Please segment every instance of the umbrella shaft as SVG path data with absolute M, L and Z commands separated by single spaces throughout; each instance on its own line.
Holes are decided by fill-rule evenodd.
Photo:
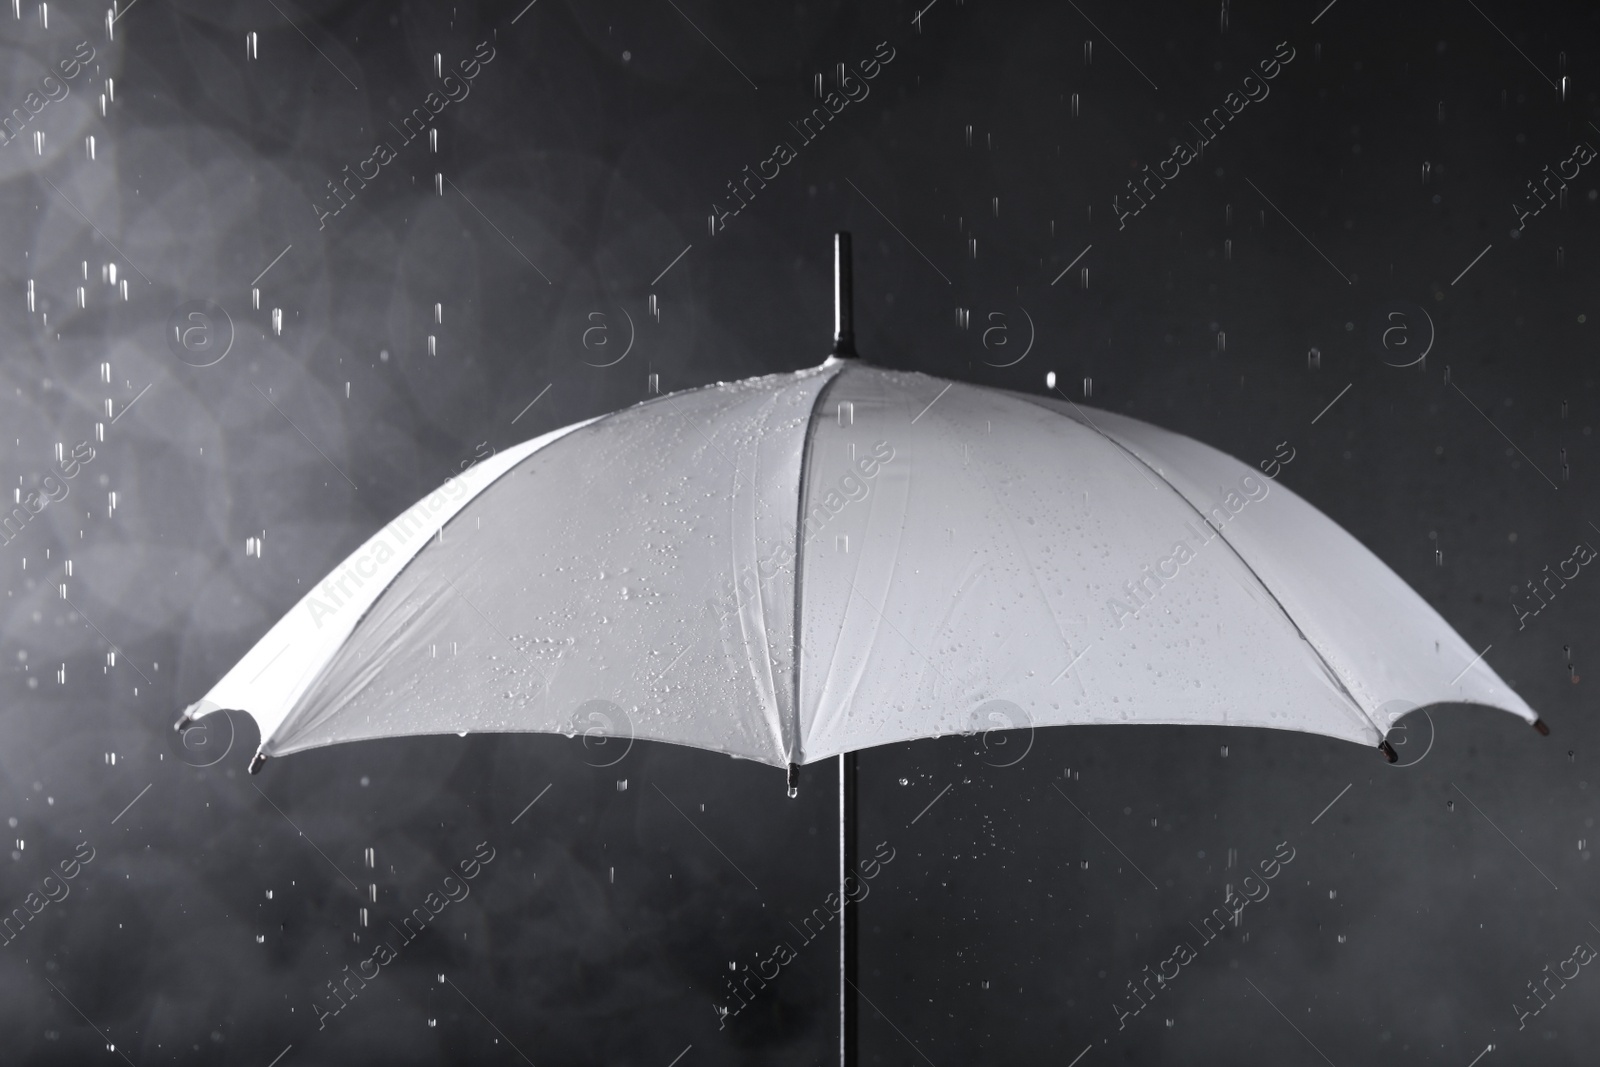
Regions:
M 840 1067 L 854 1067 L 857 1063 L 857 1009 L 858 924 L 857 905 L 848 893 L 847 878 L 853 876 L 857 866 L 858 846 L 857 789 L 857 753 L 849 752 L 839 755 L 839 850 L 840 942 Z

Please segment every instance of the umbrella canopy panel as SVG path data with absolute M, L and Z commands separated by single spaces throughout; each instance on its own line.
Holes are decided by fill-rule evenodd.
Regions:
M 267 756 L 371 738 L 455 732 L 541 732 L 638 737 L 686 744 L 783 766 L 793 755 L 793 582 L 755 580 L 777 560 L 793 560 L 800 469 L 806 429 L 819 390 L 837 368 L 833 366 L 671 395 L 622 411 L 544 443 L 467 501 L 433 539 L 413 547 L 414 558 L 385 589 L 368 587 L 358 626 L 330 655 L 307 644 L 315 676 L 270 733 L 262 702 L 236 685 L 220 686 L 190 714 L 225 705 L 257 714 Z M 290 655 L 272 665 L 285 673 L 309 668 Z
M 369 572 L 374 545 L 394 543 L 392 523 L 331 575 L 372 574 L 329 614 L 315 590 L 187 715 L 237 707 L 257 717 L 268 756 L 365 738 L 453 732 L 586 732 L 687 744 L 782 766 L 891 742 L 952 732 L 1081 723 L 1226 724 L 1300 730 L 1374 745 L 1405 709 L 1445 701 L 1485 703 L 1534 721 L 1534 714 L 1447 624 L 1374 555 L 1291 491 L 1216 450 L 1141 422 L 1065 403 L 832 359 L 817 368 L 670 395 L 524 444 L 466 472 L 431 517 L 438 535 L 414 537 Z
M 808 518 L 820 526 L 803 552 L 800 705 L 806 759 L 922 736 L 988 729 L 992 713 L 1018 727 L 1082 723 L 1205 723 L 1303 730 L 1376 745 L 1383 736 L 1241 558 L 1169 484 L 1105 435 L 1017 395 L 864 366 L 848 370 L 831 383 L 814 426 L 808 474 Z M 852 502 L 851 473 L 866 475 L 877 457 L 884 457 Z M 1268 494 L 1267 480 L 1250 478 L 1257 495 Z
M 1425 600 L 1343 528 L 1299 496 L 1214 448 L 1133 418 L 1096 411 L 1092 423 L 1150 467 L 1222 533 L 1228 545 L 1256 575 L 1328 667 L 1385 733 L 1407 712 L 1425 704 L 1451 702 L 1498 706 L 1533 723 L 1537 716 Z M 1240 489 L 1247 475 L 1266 484 L 1266 506 L 1255 507 Z M 1087 421 L 1090 413 L 1058 400 L 1029 397 L 1031 401 Z

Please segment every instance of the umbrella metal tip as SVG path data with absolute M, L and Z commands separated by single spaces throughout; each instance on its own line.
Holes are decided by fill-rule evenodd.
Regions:
M 1398 756 L 1392 745 L 1387 740 L 1383 740 L 1378 747 L 1385 756 L 1388 762 L 1393 764 L 1398 762 Z
M 265 753 L 257 752 L 253 757 L 248 767 L 248 773 L 252 775 L 257 775 L 268 758 Z
M 832 355 L 837 358 L 845 359 L 857 357 L 853 324 L 853 275 L 850 233 L 842 230 L 834 234 L 834 333 Z
M 792 799 L 798 796 L 799 766 L 793 763 L 789 763 L 787 770 L 787 796 Z
M 174 724 L 174 731 L 181 732 L 195 721 L 189 715 L 186 710 Z
M 1550 736 L 1550 728 L 1540 719 L 1537 717 L 1531 725 L 1541 736 Z

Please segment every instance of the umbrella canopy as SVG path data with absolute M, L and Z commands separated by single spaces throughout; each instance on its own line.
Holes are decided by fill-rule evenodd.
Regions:
M 1211 724 L 1299 730 L 1377 746 L 1403 713 L 1436 702 L 1486 704 L 1543 724 L 1464 640 L 1389 568 L 1325 515 L 1268 476 L 1203 444 L 1138 420 L 1074 404 L 832 358 L 816 368 L 676 393 L 540 436 L 473 466 L 382 528 L 309 593 L 179 723 L 225 708 L 249 712 L 264 738 L 256 760 L 349 740 L 453 732 L 600 732 L 695 746 L 784 767 L 912 738 L 993 728 L 1102 723 Z

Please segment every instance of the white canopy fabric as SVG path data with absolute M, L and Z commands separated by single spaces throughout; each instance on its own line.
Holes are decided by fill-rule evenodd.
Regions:
M 1021 727 L 1095 723 L 1216 724 L 1299 730 L 1376 746 L 1402 713 L 1438 702 L 1489 704 L 1536 723 L 1532 711 L 1434 610 L 1352 536 L 1279 483 L 1206 445 L 1133 419 L 1064 402 L 833 359 L 816 368 L 678 393 L 544 435 L 474 466 L 386 526 L 300 601 L 205 697 L 186 711 L 185 720 L 228 707 L 256 718 L 267 756 L 375 737 L 472 732 L 600 732 L 690 745 L 779 766 L 815 762 L 845 751 L 997 725 Z

